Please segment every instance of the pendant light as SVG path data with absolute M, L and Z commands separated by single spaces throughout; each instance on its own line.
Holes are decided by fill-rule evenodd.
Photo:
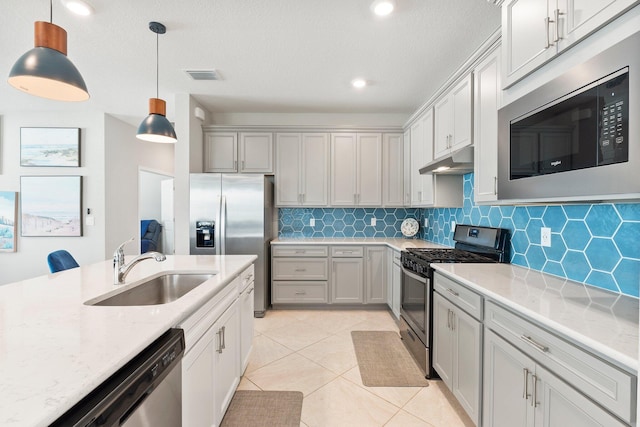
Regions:
M 29 94 L 50 99 L 64 101 L 86 101 L 89 97 L 86 85 L 81 75 L 75 66 L 67 57 L 67 34 L 64 29 L 52 23 L 52 0 L 50 0 L 50 22 L 36 21 L 35 25 L 34 48 L 27 52 L 18 59 L 12 68 L 8 80 L 9 84 L 18 89 Z
M 168 143 L 175 143 L 177 139 L 174 128 L 166 117 L 166 102 L 158 97 L 158 83 L 159 67 L 158 62 L 159 51 L 158 44 L 159 34 L 165 34 L 166 28 L 163 24 L 156 22 L 149 22 L 149 29 L 156 34 L 156 98 L 149 98 L 149 115 L 142 122 L 139 127 L 136 135 L 139 139 L 151 142 Z

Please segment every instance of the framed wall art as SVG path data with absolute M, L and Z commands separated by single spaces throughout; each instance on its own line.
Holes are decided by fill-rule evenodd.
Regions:
M 80 167 L 80 128 L 60 128 L 22 127 L 20 130 L 20 165 L 24 167 Z
M 21 176 L 21 236 L 27 237 L 36 236 L 82 236 L 81 212 L 82 208 L 82 176 Z
M 0 191 L 0 252 L 16 252 L 16 226 L 18 193 L 14 192 L 10 192 Z

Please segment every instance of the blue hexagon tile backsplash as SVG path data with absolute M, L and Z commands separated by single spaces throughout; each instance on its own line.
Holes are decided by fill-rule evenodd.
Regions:
M 453 246 L 451 222 L 505 228 L 511 230 L 511 263 L 584 283 L 638 297 L 640 285 L 640 204 L 636 203 L 503 206 L 476 205 L 474 201 L 474 177 L 472 172 L 463 177 L 463 208 L 441 208 L 417 209 L 413 208 L 379 209 L 348 208 L 344 209 L 285 208 L 279 209 L 279 237 L 401 237 L 400 224 L 406 217 L 416 218 L 420 224 L 427 218 L 429 226 L 425 231 L 422 227 L 416 237 L 448 246 Z M 551 228 L 551 247 L 541 247 L 540 236 L 542 227 Z M 309 226 L 311 218 L 315 219 L 315 227 Z M 370 226 L 372 218 L 376 218 L 376 226 Z

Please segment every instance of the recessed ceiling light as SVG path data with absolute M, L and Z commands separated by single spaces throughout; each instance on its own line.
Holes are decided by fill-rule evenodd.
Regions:
M 374 13 L 379 16 L 386 16 L 393 12 L 395 5 L 395 0 L 376 0 L 372 3 L 371 8 Z
M 351 85 L 355 88 L 359 89 L 364 88 L 367 84 L 366 80 L 365 80 L 361 78 L 357 78 L 353 80 L 352 79 Z
M 94 11 L 94 8 L 90 4 L 83 0 L 61 0 L 61 3 L 70 11 L 78 15 L 85 16 L 91 15 Z

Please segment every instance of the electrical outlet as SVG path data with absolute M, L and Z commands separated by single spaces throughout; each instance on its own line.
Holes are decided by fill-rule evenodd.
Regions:
M 550 247 L 551 245 L 551 229 L 547 227 L 542 227 L 541 230 L 541 246 L 546 247 Z
M 310 224 L 308 224 L 312 227 L 315 227 L 315 218 L 310 218 Z
M 372 226 L 376 226 L 376 218 L 371 218 L 371 220 L 370 225 Z
M 456 225 L 456 221 L 451 221 L 451 231 L 454 232 L 455 230 Z
M 424 218 L 424 226 L 426 229 L 429 225 L 429 221 L 428 218 Z

